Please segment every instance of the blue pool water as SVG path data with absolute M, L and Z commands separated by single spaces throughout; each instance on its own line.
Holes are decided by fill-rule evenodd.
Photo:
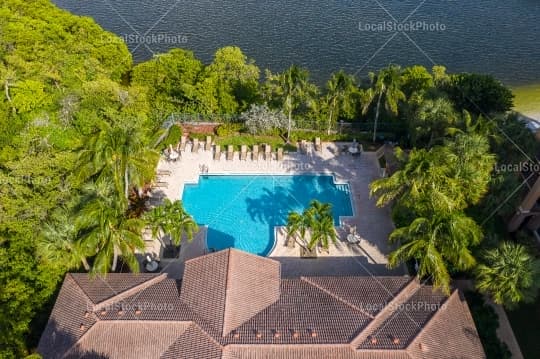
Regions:
M 332 204 L 334 220 L 338 226 L 340 216 L 351 216 L 353 213 L 348 184 L 334 184 L 332 176 L 322 175 L 270 176 L 262 175 L 238 176 L 207 175 L 199 177 L 199 184 L 185 184 L 182 200 L 185 208 L 194 218 L 198 224 L 208 226 L 207 243 L 208 247 L 218 250 L 232 247 L 260 255 L 267 255 L 274 246 L 274 226 L 285 225 L 287 216 L 290 211 L 303 211 L 313 199 Z

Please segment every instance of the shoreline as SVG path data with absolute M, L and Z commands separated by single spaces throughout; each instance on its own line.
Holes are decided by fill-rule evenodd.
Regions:
M 526 116 L 534 119 L 540 122 L 540 83 L 531 84 L 518 86 L 511 86 L 509 87 L 515 95 L 514 104 L 514 110 Z

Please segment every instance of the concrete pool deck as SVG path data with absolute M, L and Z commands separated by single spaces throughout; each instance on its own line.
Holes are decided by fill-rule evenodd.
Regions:
M 390 271 L 386 266 L 388 253 L 392 250 L 387 239 L 393 227 L 388 208 L 378 208 L 375 204 L 375 200 L 369 197 L 369 183 L 375 179 L 380 178 L 380 169 L 375 152 L 363 152 L 361 156 L 352 156 L 338 151 L 345 143 L 324 143 L 320 152 L 310 151 L 306 154 L 302 153 L 285 153 L 282 161 L 275 161 L 275 152 L 272 161 L 265 161 L 263 156 L 257 161 L 253 161 L 249 152 L 246 160 L 240 160 L 238 150 L 231 161 L 227 161 L 223 152 L 220 161 L 213 160 L 213 151 L 202 151 L 192 153 L 189 143 L 177 162 L 169 162 L 162 158 L 158 166 L 158 173 L 170 173 L 158 177 L 158 182 L 166 183 L 166 187 L 155 188 L 152 192 L 152 202 L 157 204 L 164 198 L 175 200 L 182 197 L 184 183 L 197 183 L 202 168 L 206 168 L 208 174 L 254 174 L 281 175 L 310 174 L 317 173 L 334 175 L 336 182 L 349 182 L 354 209 L 354 217 L 342 217 L 342 222 L 349 226 L 356 226 L 357 232 L 362 239 L 359 245 L 352 245 L 347 242 L 346 237 L 347 232 L 344 227 L 338 227 L 341 241 L 330 247 L 329 253 L 319 252 L 317 259 L 302 259 L 299 255 L 299 245 L 292 249 L 284 245 L 285 237 L 282 230 L 276 229 L 277 235 L 276 245 L 268 256 L 282 262 L 282 276 L 317 275 L 397 275 L 406 274 L 403 266 Z M 207 251 L 205 242 L 206 229 L 202 228 L 191 243 L 183 242 L 178 260 L 162 259 L 162 271 L 173 277 L 181 277 L 183 270 L 183 262 L 188 259 L 202 255 Z M 160 256 L 156 241 L 147 241 L 147 252 Z

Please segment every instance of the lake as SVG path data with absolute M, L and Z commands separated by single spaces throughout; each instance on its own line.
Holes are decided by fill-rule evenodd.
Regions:
M 508 85 L 514 86 L 540 83 L 540 0 L 530 0 L 418 1 L 378 0 L 274 0 L 195 0 L 54 0 L 57 5 L 76 14 L 90 16 L 103 27 L 125 39 L 136 61 L 141 61 L 175 46 L 190 49 L 206 63 L 210 62 L 216 49 L 228 45 L 237 45 L 262 68 L 280 71 L 294 63 L 307 67 L 317 82 L 323 82 L 331 72 L 341 68 L 360 76 L 391 63 L 404 65 L 421 64 L 430 67 L 435 63 L 446 66 L 450 72 L 476 72 L 493 74 Z

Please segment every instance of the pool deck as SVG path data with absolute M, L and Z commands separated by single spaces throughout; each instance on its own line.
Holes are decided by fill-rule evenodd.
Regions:
M 213 160 L 213 151 L 202 151 L 192 153 L 189 143 L 177 162 L 169 162 L 164 159 L 160 160 L 157 173 L 170 172 L 170 174 L 158 176 L 159 183 L 166 183 L 166 187 L 155 188 L 152 192 L 152 202 L 156 204 L 166 197 L 172 200 L 181 199 L 184 183 L 197 183 L 202 168 L 206 167 L 208 174 L 266 174 L 279 175 L 310 174 L 317 173 L 334 175 L 336 182 L 349 182 L 354 208 L 354 217 L 342 217 L 343 226 L 337 227 L 341 240 L 335 246 L 331 246 L 328 253 L 318 252 L 318 259 L 302 259 L 299 255 L 299 246 L 292 248 L 285 246 L 285 236 L 283 230 L 276 228 L 277 236 L 276 244 L 269 257 L 282 262 L 282 276 L 287 277 L 294 277 L 302 275 L 404 275 L 406 269 L 402 266 L 392 270 L 386 267 L 388 254 L 391 250 L 387 239 L 393 227 L 388 208 L 378 208 L 375 204 L 375 200 L 369 197 L 369 183 L 380 176 L 380 169 L 375 152 L 363 152 L 361 156 L 340 153 L 339 149 L 344 143 L 323 143 L 323 149 L 319 153 L 312 150 L 307 153 L 285 153 L 282 162 L 274 159 L 267 161 L 261 156 L 257 162 L 252 160 L 249 152 L 246 160 L 239 160 L 239 153 L 235 152 L 233 160 L 227 161 L 223 152 L 219 161 Z M 205 243 L 206 229 L 202 228 L 191 243 L 183 243 L 179 258 L 174 260 L 162 260 L 162 271 L 167 273 L 172 277 L 181 277 L 183 270 L 183 261 L 206 253 Z M 356 245 L 349 244 L 346 239 L 347 231 L 345 226 L 356 226 L 357 232 L 361 239 L 360 243 Z M 147 241 L 147 251 L 159 257 L 159 252 L 155 242 Z

